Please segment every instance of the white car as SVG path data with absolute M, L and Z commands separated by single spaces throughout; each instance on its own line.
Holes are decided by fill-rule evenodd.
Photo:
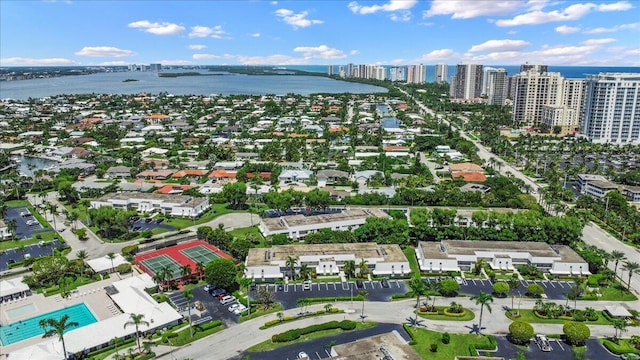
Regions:
M 456 282 L 461 285 L 464 283 L 464 279 L 463 281 L 462 277 L 458 277 L 460 276 L 456 277 L 455 278 Z
M 299 352 L 298 357 L 298 359 L 305 360 L 306 360 L 310 359 L 307 353 L 306 353 L 302 351 L 303 352 Z
M 232 312 L 233 314 L 238 315 L 242 314 L 243 312 L 247 310 L 247 307 L 242 304 L 237 304 L 240 305 L 236 307 Z
M 234 312 L 234 310 L 238 308 L 238 307 L 242 305 L 238 303 L 236 303 L 232 304 L 232 305 L 228 307 L 228 311 L 230 312 Z

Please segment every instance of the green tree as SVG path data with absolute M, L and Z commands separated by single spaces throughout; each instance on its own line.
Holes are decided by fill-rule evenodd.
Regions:
M 303 280 L 307 280 L 309 279 L 311 270 L 307 264 L 302 264 L 300 267 L 300 272 L 299 270 L 300 276 Z
M 191 289 L 190 289 L 183 291 L 183 295 L 187 301 L 188 312 L 189 322 L 190 337 L 193 338 L 193 329 L 191 315 L 191 301 L 193 298 L 193 294 Z
M 285 261 L 285 266 L 289 269 L 289 273 L 292 279 L 295 280 L 295 274 L 296 276 L 295 268 L 298 261 L 295 257 L 291 256 L 288 256 Z
M 625 261 L 626 257 L 625 253 L 622 252 L 617 250 L 613 250 L 610 255 L 610 259 L 615 262 L 614 263 L 614 276 L 617 276 L 617 268 L 620 261 Z
M 523 345 L 528 344 L 530 340 L 535 334 L 533 327 L 527 322 L 523 321 L 515 321 L 510 324 L 509 329 L 510 334 L 510 339 L 513 343 Z
M 544 292 L 544 291 L 543 287 L 538 284 L 533 283 L 527 286 L 527 292 L 530 296 L 535 297 L 540 297 Z
M 221 258 L 218 258 L 211 261 L 206 265 L 205 274 L 205 278 L 208 283 L 230 290 L 235 289 L 239 286 L 236 281 L 236 269 L 233 260 Z
M 80 250 L 76 252 L 76 256 L 81 262 L 81 273 L 83 277 L 84 275 L 85 266 L 85 261 L 88 257 L 88 254 L 86 250 Z
M 427 290 L 419 274 L 417 274 L 410 279 L 407 284 L 410 289 L 412 293 L 416 298 L 416 302 L 415 321 L 413 322 L 414 328 L 417 323 L 417 319 L 420 306 L 420 296 L 426 295 Z
M 57 336 L 59 341 L 62 343 L 64 360 L 68 358 L 64 338 L 64 332 L 79 325 L 79 323 L 74 321 L 69 321 L 69 315 L 65 314 L 58 320 L 51 318 L 44 319 L 40 320 L 39 325 L 45 332 L 43 335 L 43 338 L 47 338 Z
M 633 275 L 636 274 L 640 274 L 640 264 L 636 262 L 633 262 L 627 261 L 623 267 L 623 270 L 628 272 L 627 291 L 630 291 L 630 283 Z
M 356 269 L 356 264 L 354 260 L 349 260 L 345 261 L 343 266 L 343 270 L 348 279 L 349 279 L 354 276 Z
M 142 353 L 142 349 L 140 341 L 140 333 L 139 328 L 142 324 L 143 325 L 148 327 L 150 325 L 148 321 L 144 320 L 144 314 L 137 314 L 132 313 L 130 316 L 129 320 L 124 324 L 124 329 L 125 329 L 129 326 L 133 326 L 135 327 L 135 331 L 138 349 L 139 352 Z
M 510 289 L 509 285 L 505 282 L 495 282 L 493 286 L 493 291 L 496 295 L 498 297 L 505 297 L 509 291 Z
M 590 336 L 590 329 L 585 324 L 576 322 L 566 322 L 563 326 L 563 332 L 565 335 L 565 337 L 570 344 L 577 346 L 582 346 Z
M 482 320 L 484 307 L 486 307 L 489 312 L 492 313 L 492 309 L 489 303 L 493 302 L 493 298 L 491 294 L 487 294 L 481 291 L 478 295 L 470 297 L 471 300 L 475 300 L 476 305 L 480 305 L 481 309 L 479 319 L 478 329 L 478 333 L 479 335 L 482 330 Z
M 223 193 L 225 200 L 229 203 L 231 208 L 238 209 L 242 208 L 246 203 L 248 197 L 246 193 L 247 189 L 245 182 L 236 182 L 234 183 L 226 183 L 223 187 Z
M 360 277 L 366 277 L 369 271 L 368 262 L 363 257 L 358 265 Z
M 439 282 L 439 290 L 442 295 L 448 297 L 455 296 L 460 289 L 460 284 L 458 284 L 456 280 L 452 279 L 445 279 Z

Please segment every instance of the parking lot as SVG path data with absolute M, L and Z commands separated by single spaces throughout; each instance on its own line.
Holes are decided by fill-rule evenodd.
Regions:
M 163 229 L 169 231 L 177 230 L 173 226 L 167 225 L 163 223 L 164 219 L 162 218 L 155 219 L 147 218 L 148 219 L 143 218 L 139 218 L 131 222 L 130 230 L 135 231 L 142 231 L 158 229 Z
M 9 249 L 4 251 L 0 256 L 0 272 L 7 271 L 9 263 L 17 262 L 23 260 L 26 254 L 29 254 L 31 258 L 38 258 L 43 256 L 47 256 L 52 254 L 55 248 L 61 247 L 63 245 L 57 240 L 55 240 L 50 242 L 46 242 L 42 244 L 37 244 L 29 245 L 24 247 L 24 252 L 18 249 Z
M 533 283 L 539 284 L 544 290 L 547 298 L 553 300 L 562 300 L 566 299 L 565 295 L 574 284 L 572 281 L 521 280 L 518 287 L 509 292 L 509 296 L 514 295 L 518 296 L 519 295 L 524 296 L 527 291 L 527 286 Z M 485 293 L 492 293 L 493 291 L 492 287 L 495 282 L 487 279 L 464 279 L 460 289 L 459 294 L 476 295 L 481 291 Z M 423 280 L 431 282 L 438 282 L 441 278 L 426 278 Z M 497 280 L 498 282 L 502 280 Z
M 274 359 L 289 360 L 298 359 L 298 354 L 303 351 L 313 360 L 325 359 L 330 357 L 330 347 L 325 346 L 330 343 L 337 345 L 352 342 L 364 338 L 390 332 L 395 330 L 407 341 L 411 340 L 409 336 L 402 326 L 398 324 L 391 324 L 381 323 L 371 328 L 355 331 L 345 332 L 340 334 L 317 339 L 309 340 L 304 342 L 282 347 L 269 351 L 257 352 L 245 352 L 232 359 L 238 360 L 248 356 L 253 360 L 270 360 Z
M 203 317 L 210 316 L 215 320 L 221 320 L 224 325 L 228 327 L 239 323 L 239 316 L 233 314 L 227 310 L 231 304 L 222 305 L 218 299 L 202 289 L 205 286 L 200 286 L 192 290 L 193 297 L 192 302 L 199 301 L 203 304 L 206 310 L 206 314 L 203 314 Z
M 515 359 L 519 352 L 523 352 L 528 360 L 565 360 L 574 359 L 571 346 L 562 340 L 558 339 L 548 339 L 552 350 L 548 352 L 543 352 L 533 340 L 530 343 L 527 350 L 522 350 L 515 345 L 508 341 L 507 337 L 501 336 L 496 336 L 498 347 L 497 352 L 484 352 L 483 354 L 489 356 L 502 357 L 506 359 Z M 611 354 L 603 347 L 597 339 L 589 339 L 587 342 L 587 352 L 585 358 L 590 359 L 606 360 L 611 359 L 619 359 L 619 357 Z
M 388 301 L 393 294 L 405 293 L 408 291 L 406 285 L 403 280 L 392 280 L 388 280 L 388 287 L 383 287 L 381 281 L 361 281 L 361 288 L 355 281 L 343 282 L 312 283 L 310 290 L 303 290 L 303 284 L 290 284 L 278 285 L 274 284 L 258 285 L 266 288 L 275 293 L 276 301 L 281 302 L 285 310 L 298 307 L 297 302 L 298 298 L 341 297 L 357 296 L 360 291 L 367 291 L 367 300 L 374 301 Z
M 26 207 L 8 207 L 5 216 L 5 223 L 7 223 L 11 220 L 15 220 L 16 226 L 16 239 L 27 239 L 33 237 L 35 234 L 47 232 L 53 230 L 50 228 L 44 228 L 40 223 Z

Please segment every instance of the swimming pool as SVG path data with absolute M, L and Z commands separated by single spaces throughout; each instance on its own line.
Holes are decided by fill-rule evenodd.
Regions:
M 66 313 L 69 317 L 68 322 L 76 321 L 78 326 L 68 329 L 67 331 L 91 324 L 97 321 L 85 303 L 81 303 L 34 317 L 17 322 L 4 326 L 0 326 L 0 343 L 5 346 L 11 344 L 30 338 L 44 334 L 44 330 L 39 325 L 40 320 L 51 318 L 58 320 Z

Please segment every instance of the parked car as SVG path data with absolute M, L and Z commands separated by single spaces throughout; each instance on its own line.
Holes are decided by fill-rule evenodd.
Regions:
M 222 300 L 224 297 L 229 296 L 231 295 L 229 294 L 225 291 L 226 292 L 221 293 L 215 296 L 220 300 Z
M 238 300 L 233 296 L 229 295 L 228 295 L 224 297 L 220 300 L 220 302 L 223 306 L 224 305 L 232 303 Z
M 300 351 L 297 358 L 301 360 L 306 360 L 310 359 L 307 353 L 303 351 L 301 353 Z
M 356 280 L 356 287 L 360 289 L 364 287 L 364 284 L 362 280 Z
M 153 219 L 149 218 L 148 218 L 144 220 L 146 222 L 144 223 L 149 223 L 153 221 Z
M 305 290 L 311 290 L 311 285 L 313 283 L 309 280 L 305 280 L 307 281 L 304 281 L 302 289 Z
M 233 303 L 232 305 L 228 307 L 228 311 L 231 312 L 233 312 L 235 309 L 240 307 L 242 305 L 238 303 Z
M 158 218 L 160 219 L 156 219 L 155 222 L 157 224 L 163 223 L 162 222 L 166 219 L 162 218 Z
M 212 296 L 216 297 L 222 294 L 226 294 L 228 292 L 224 289 L 220 288 L 214 288 L 216 289 L 212 289 L 210 292 Z
M 390 287 L 389 283 L 387 279 L 382 279 L 381 282 L 381 286 L 384 288 L 388 288 Z
M 247 307 L 242 304 L 238 303 L 234 303 L 236 304 L 230 305 L 234 308 L 229 307 L 229 311 L 236 315 L 239 315 L 246 310 L 247 310 Z
M 214 289 L 214 286 L 209 284 L 208 284 L 203 287 L 203 289 L 204 291 L 209 292 Z
M 457 276 L 456 275 L 455 279 L 458 284 L 462 285 L 464 282 L 465 281 L 461 278 L 463 277 Z

